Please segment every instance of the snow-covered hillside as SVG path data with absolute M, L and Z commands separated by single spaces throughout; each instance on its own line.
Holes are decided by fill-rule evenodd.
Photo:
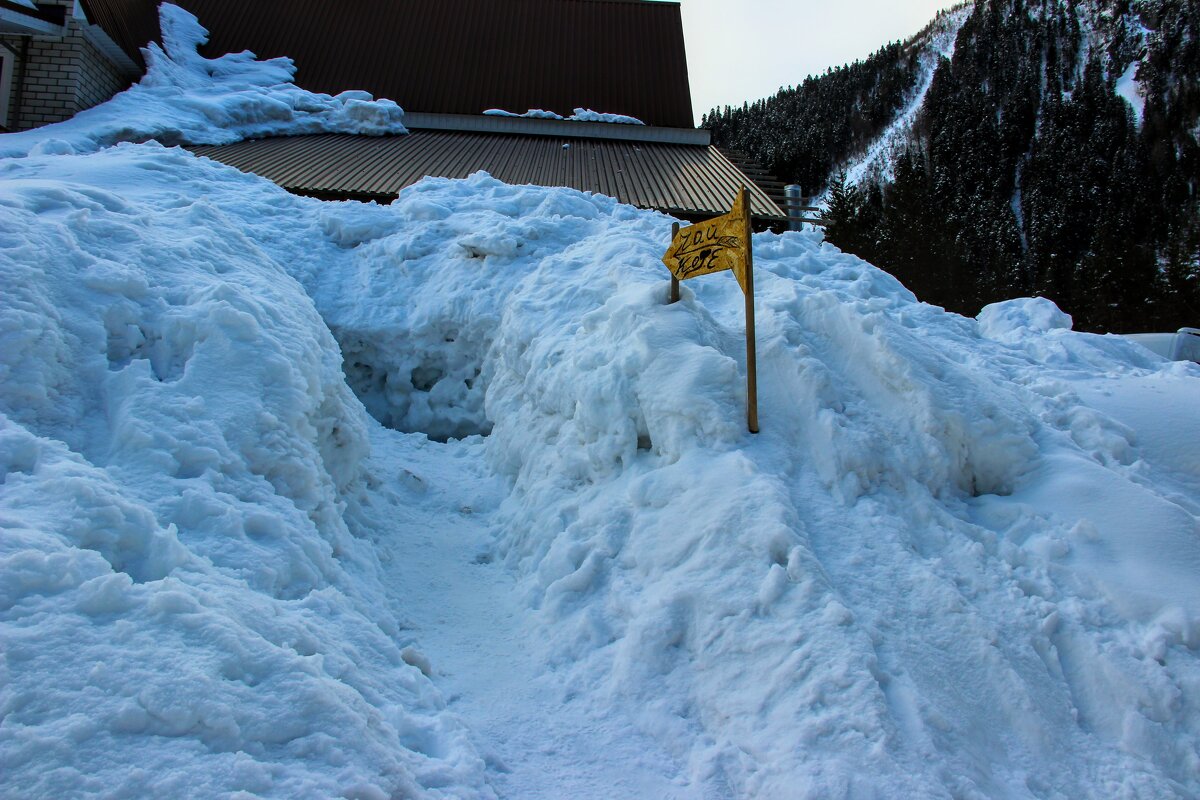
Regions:
M 866 184 L 870 181 L 890 181 L 896 158 L 911 141 L 913 125 L 920 111 L 941 59 L 952 57 L 957 34 L 973 8 L 969 2 L 938 16 L 922 34 L 914 39 L 910 46 L 916 50 L 918 67 L 914 92 L 892 121 L 869 146 L 835 168 L 833 174 L 845 173 L 847 182 L 852 185 Z M 829 202 L 826 195 L 817 199 L 822 204 Z
M 892 273 L 920 299 L 972 316 L 988 304 L 1023 296 L 1044 295 L 1072 316 L 1077 330 L 1126 333 L 1167 331 L 1196 326 L 1200 299 L 1200 107 L 1200 16 L 1194 0 L 1070 0 L 986 0 L 948 8 L 911 40 L 886 45 L 868 57 L 737 107 L 714 109 L 703 118 L 717 146 L 741 153 L 787 183 L 803 185 L 826 210 L 828 240 Z
M 831 179 L 844 172 L 848 184 L 858 186 L 892 182 L 896 162 L 904 152 L 920 141 L 912 129 L 925 106 L 925 99 L 941 60 L 953 58 L 957 37 L 965 22 L 976 11 L 974 2 L 965 2 L 941 14 L 923 31 L 906 44 L 916 53 L 917 73 L 912 95 L 891 121 L 870 144 L 835 166 L 830 173 Z M 1136 76 L 1146 59 L 1147 39 L 1154 35 L 1128 8 L 1105 0 L 1087 0 L 1073 6 L 1072 13 L 1080 30 L 1075 69 L 1081 77 L 1089 58 L 1096 58 L 1113 70 L 1114 89 L 1128 104 L 1139 126 L 1145 114 L 1146 90 Z M 1018 12 L 1044 23 L 1055 3 L 1033 5 Z M 1133 60 L 1110 64 L 1109 50 Z M 820 201 L 827 202 L 830 187 L 826 186 Z M 924 113 L 939 113 L 940 109 Z M 1021 214 L 1018 202 L 1016 213 Z
M 1200 367 L 1168 363 L 1120 338 L 1079 334 L 1050 302 L 1031 298 L 992 306 L 972 320 L 920 303 L 892 277 L 806 233 L 755 236 L 761 434 L 744 431 L 743 297 L 730 275 L 685 282 L 681 303 L 666 305 L 668 217 L 572 190 L 504 185 L 481 173 L 463 181 L 425 179 L 389 206 L 309 200 L 176 147 L 90 138 L 83 118 L 1 141 L 0 214 L 0 796 L 25 798 L 136 797 L 1190 798 L 1200 794 L 1200 427 L 1194 411 Z M 240 60 L 264 98 L 298 96 Z M 211 85 L 179 95 L 185 107 L 220 90 L 220 70 Z

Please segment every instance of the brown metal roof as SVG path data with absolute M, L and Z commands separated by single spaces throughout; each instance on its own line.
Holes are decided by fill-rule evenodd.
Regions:
M 752 214 L 761 220 L 775 222 L 785 218 L 782 210 L 714 147 L 640 142 L 419 129 L 406 136 L 370 137 L 334 134 L 275 138 L 192 148 L 196 153 L 267 178 L 293 192 L 317 196 L 391 200 L 404 188 L 428 175 L 460 179 L 482 169 L 506 183 L 562 186 L 605 194 L 635 206 L 663 211 L 686 218 L 701 218 L 727 212 L 740 185 L 750 186 Z
M 290 55 L 298 67 L 296 82 L 309 90 L 334 94 L 352 88 L 394 100 L 409 111 L 475 114 L 494 107 L 521 113 L 533 107 L 570 115 L 576 107 L 633 116 L 651 125 L 691 128 L 693 121 L 679 3 L 642 0 L 272 0 L 172 0 L 195 14 L 212 35 L 204 54 L 212 56 L 249 49 L 261 58 Z M 156 0 L 81 0 L 87 15 L 140 64 L 139 47 L 159 38 Z

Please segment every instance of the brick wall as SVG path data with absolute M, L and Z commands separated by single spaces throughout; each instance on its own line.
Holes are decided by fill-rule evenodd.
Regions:
M 76 112 L 84 110 L 107 100 L 130 85 L 130 81 L 124 77 L 112 62 L 107 59 L 95 45 L 83 38 L 81 33 L 79 40 L 79 66 L 78 81 L 76 85 Z M 72 24 L 79 25 L 72 19 Z
M 68 15 L 65 37 L 30 37 L 21 108 L 16 108 L 21 67 L 19 61 L 14 68 L 8 117 L 10 130 L 23 130 L 67 119 L 76 113 L 106 100 L 129 85 L 129 81 L 84 37 L 79 21 Z M 6 36 L 1 38 L 20 54 L 22 46 L 22 37 Z

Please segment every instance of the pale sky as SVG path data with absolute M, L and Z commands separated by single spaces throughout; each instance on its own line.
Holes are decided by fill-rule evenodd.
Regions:
M 806 76 L 868 56 L 889 41 L 902 40 L 918 32 L 941 10 L 957 3 L 938 0 L 681 0 L 694 114 L 698 123 L 701 114 L 718 105 L 735 105 L 772 95 L 782 86 L 800 84 Z

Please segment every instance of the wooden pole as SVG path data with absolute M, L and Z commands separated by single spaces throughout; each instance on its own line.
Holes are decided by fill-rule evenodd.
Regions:
M 679 289 L 679 281 L 672 272 L 671 278 L 671 282 L 669 298 L 669 304 L 677 302 L 680 298 Z M 671 243 L 673 244 L 680 229 L 679 222 L 673 222 L 672 227 Z
M 744 185 L 741 190 L 741 199 L 744 212 L 744 233 L 746 245 L 745 280 L 746 335 L 747 369 L 747 395 L 748 405 L 747 410 L 748 430 L 756 435 L 759 431 L 758 417 L 754 303 L 753 258 L 752 249 L 752 232 L 750 202 L 747 189 Z

